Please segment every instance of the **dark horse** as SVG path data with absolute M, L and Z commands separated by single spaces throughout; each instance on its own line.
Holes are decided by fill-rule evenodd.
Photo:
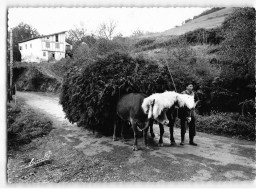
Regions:
M 117 123 L 118 119 L 121 119 L 122 123 L 121 135 L 123 138 L 123 127 L 125 122 L 127 122 L 131 124 L 134 134 L 134 143 L 133 150 L 138 150 L 137 146 L 138 130 L 138 129 L 142 131 L 143 131 L 144 140 L 146 147 L 147 145 L 147 133 L 149 125 L 149 120 L 147 116 L 143 111 L 141 105 L 146 96 L 144 94 L 136 93 L 132 93 L 125 95 L 118 101 L 116 111 L 117 117 L 115 121 L 114 128 L 113 140 L 115 141 L 116 139 L 116 135 Z

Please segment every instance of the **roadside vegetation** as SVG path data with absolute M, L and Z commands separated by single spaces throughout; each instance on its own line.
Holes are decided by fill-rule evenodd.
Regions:
M 235 138 L 245 139 L 251 141 L 255 141 L 255 120 L 253 116 L 246 116 L 248 117 L 243 116 L 238 113 L 224 113 L 218 112 L 220 113 L 213 113 L 209 116 L 207 116 L 197 115 L 196 125 L 197 131 L 217 135 L 221 135 L 230 137 Z
M 12 82 L 16 83 L 17 90 L 24 91 L 33 91 L 48 92 L 57 93 L 60 91 L 60 87 L 62 82 L 62 77 L 59 76 L 52 71 L 50 70 L 52 69 L 47 67 L 50 66 L 46 63 L 42 63 L 38 64 L 34 63 L 20 63 L 16 69 L 15 68 L 13 79 L 15 80 Z
M 220 27 L 212 29 L 198 29 L 179 36 L 168 36 L 163 39 L 153 38 L 136 39 L 123 36 L 115 32 L 115 23 L 101 25 L 99 35 L 88 35 L 83 28 L 70 30 L 68 40 L 74 46 L 72 58 L 67 58 L 49 65 L 47 69 L 51 71 L 63 80 L 60 96 L 60 101 L 67 116 L 70 121 L 95 130 L 101 130 L 105 125 L 102 121 L 113 122 L 113 113 L 106 113 L 120 95 L 130 92 L 142 92 L 148 94 L 175 89 L 170 76 L 172 75 L 178 92 L 184 90 L 185 83 L 189 81 L 194 83 L 198 92 L 201 101 L 198 107 L 198 131 L 222 135 L 234 136 L 255 141 L 255 135 L 253 125 L 255 110 L 255 8 L 236 8 L 233 13 L 228 16 Z M 111 32 L 106 31 L 111 28 Z M 106 127 L 110 128 L 110 123 Z M 215 8 L 218 10 L 223 8 Z
M 16 106 L 13 101 L 11 103 L 7 105 L 7 139 L 8 151 L 13 149 L 15 150 L 19 149 L 22 145 L 30 143 L 33 139 L 47 135 L 52 129 L 52 123 L 49 119 L 38 114 L 33 110 L 25 106 L 23 101 L 22 100 L 18 100 Z

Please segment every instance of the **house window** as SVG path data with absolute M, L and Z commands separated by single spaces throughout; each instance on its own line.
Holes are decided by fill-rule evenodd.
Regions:
M 43 56 L 46 56 L 46 52 L 43 52 Z
M 46 48 L 50 48 L 50 42 L 46 42 Z
M 27 49 L 27 44 L 25 44 L 25 49 Z
M 57 43 L 58 41 L 58 35 L 55 35 L 56 41 Z
M 20 50 L 22 50 L 22 46 L 20 46 Z
M 30 44 L 30 48 L 32 48 L 32 44 Z
M 58 48 L 60 48 L 59 43 L 55 43 L 55 47 Z
M 47 36 L 47 39 L 49 39 L 49 36 Z

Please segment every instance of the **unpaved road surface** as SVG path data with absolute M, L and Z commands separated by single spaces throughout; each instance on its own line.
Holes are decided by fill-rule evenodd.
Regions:
M 254 181 L 256 172 L 255 167 L 255 142 L 241 140 L 211 135 L 203 133 L 197 133 L 195 140 L 199 146 L 191 146 L 187 144 L 180 146 L 180 130 L 175 128 L 175 135 L 177 146 L 170 147 L 168 128 L 166 128 L 164 138 L 164 147 L 158 147 L 159 131 L 158 126 L 154 125 L 155 138 L 149 140 L 151 149 L 147 150 L 144 145 L 141 137 L 138 141 L 140 150 L 136 152 L 132 151 L 132 139 L 126 142 L 120 141 L 113 142 L 111 137 L 107 137 L 95 135 L 90 131 L 85 130 L 69 123 L 64 114 L 61 105 L 58 104 L 58 97 L 46 95 L 39 93 L 18 92 L 17 97 L 25 100 L 26 104 L 41 113 L 51 118 L 55 127 L 48 136 L 36 140 L 28 146 L 23 148 L 8 160 L 9 172 L 9 183 L 23 182 L 28 183 L 33 182 L 42 182 L 46 183 L 53 182 L 139 182 L 145 181 L 149 182 L 176 181 L 187 181 L 191 182 L 212 181 Z M 25 171 L 18 169 L 24 165 L 22 159 L 36 157 L 42 157 L 47 150 L 52 152 L 52 163 Z M 186 142 L 188 142 L 188 134 L 186 134 Z

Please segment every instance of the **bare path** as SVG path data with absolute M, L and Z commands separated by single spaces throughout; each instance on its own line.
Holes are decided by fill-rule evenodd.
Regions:
M 164 147 L 159 148 L 156 144 L 159 138 L 159 131 L 158 126 L 154 126 L 156 134 L 156 138 L 150 141 L 152 150 L 146 150 L 143 143 L 142 139 L 138 139 L 141 150 L 135 152 L 131 151 L 132 141 L 124 142 L 119 141 L 113 142 L 111 137 L 103 137 L 94 135 L 90 132 L 69 123 L 65 118 L 61 105 L 58 104 L 58 97 L 46 95 L 39 93 L 17 92 L 18 98 L 24 99 L 27 105 L 50 117 L 54 123 L 55 128 L 46 139 L 50 139 L 39 147 L 53 151 L 54 155 L 55 161 L 59 166 L 53 164 L 57 169 L 53 169 L 50 164 L 45 172 L 48 176 L 40 176 L 39 182 L 75 182 L 79 181 L 88 182 L 100 182 L 109 181 L 113 182 L 122 181 L 197 181 L 254 181 L 256 172 L 255 167 L 255 142 L 246 141 L 201 133 L 197 133 L 195 139 L 199 146 L 195 147 L 190 145 L 171 147 L 169 145 L 169 135 L 167 127 L 165 130 Z M 180 131 L 176 128 L 175 133 L 176 142 L 180 143 Z M 52 170 L 57 174 L 49 176 Z M 186 141 L 188 141 L 188 134 L 186 134 Z M 59 159 L 63 160 L 61 165 Z M 65 166 L 67 170 L 63 170 Z

